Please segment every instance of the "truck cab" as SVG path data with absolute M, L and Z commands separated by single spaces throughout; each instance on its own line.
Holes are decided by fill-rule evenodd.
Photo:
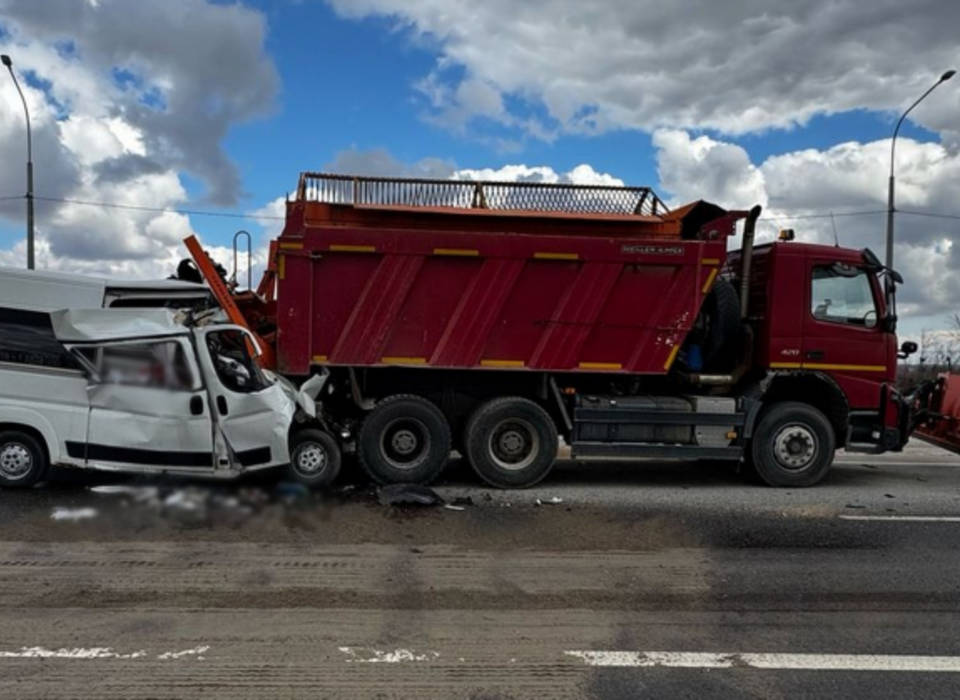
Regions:
M 898 353 L 893 302 L 884 295 L 884 275 L 897 274 L 886 271 L 871 251 L 780 241 L 754 248 L 750 272 L 746 319 L 756 334 L 754 366 L 768 378 L 767 396 L 788 396 L 817 405 L 831 421 L 837 433 L 837 446 L 856 451 L 901 450 L 908 436 L 901 419 L 906 407 L 895 388 Z M 730 269 L 737 270 L 741 257 L 734 253 L 727 262 Z
M 49 465 L 138 473 L 169 473 L 207 477 L 233 477 L 247 471 L 290 465 L 291 477 L 312 485 L 330 483 L 339 466 L 339 452 L 327 436 L 317 437 L 315 407 L 311 400 L 300 396 L 287 381 L 261 369 L 256 360 L 257 345 L 248 329 L 224 323 L 189 324 L 173 311 L 157 309 L 74 309 L 49 313 L 2 309 L 0 321 L 0 486 L 28 486 L 43 478 Z M 323 384 L 319 376 L 312 388 Z

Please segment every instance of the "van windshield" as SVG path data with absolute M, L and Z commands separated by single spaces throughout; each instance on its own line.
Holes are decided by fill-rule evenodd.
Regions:
M 238 330 L 229 329 L 206 334 L 206 343 L 220 382 L 229 390 L 239 393 L 249 393 L 259 391 L 271 385 L 252 355 L 248 346 L 249 338 Z

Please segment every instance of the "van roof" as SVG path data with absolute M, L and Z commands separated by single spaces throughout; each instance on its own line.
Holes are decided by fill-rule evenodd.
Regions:
M 0 267 L 0 305 L 38 310 L 53 310 L 63 308 L 67 299 L 73 307 L 99 307 L 103 305 L 105 294 L 113 290 L 154 291 L 179 296 L 186 293 L 209 294 L 208 288 L 203 284 L 178 280 L 116 280 L 105 277 L 44 270 L 27 270 L 22 268 Z
M 179 313 L 168 309 L 158 308 L 91 309 L 65 309 L 51 312 L 50 317 L 55 336 L 62 342 L 99 342 L 111 340 L 132 339 L 182 335 L 187 333 L 188 329 L 179 321 L 181 317 Z

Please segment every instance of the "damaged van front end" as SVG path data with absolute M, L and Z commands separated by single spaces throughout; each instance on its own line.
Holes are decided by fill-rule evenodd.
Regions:
M 22 455 L 25 448 L 31 461 L 102 470 L 228 478 L 250 471 L 291 465 L 291 451 L 307 442 L 310 448 L 307 473 L 290 475 L 312 486 L 329 483 L 339 466 L 339 445 L 328 435 L 307 439 L 321 427 L 304 407 L 313 407 L 313 398 L 258 366 L 256 340 L 245 327 L 215 322 L 193 323 L 188 315 L 162 309 L 72 309 L 48 313 L 47 327 L 38 329 L 63 347 L 62 367 L 54 368 L 0 361 L 0 371 L 9 378 L 0 390 L 0 414 L 36 416 L 38 425 L 5 423 L 0 439 L 16 446 L 6 448 L 10 454 Z M 19 471 L 0 469 L 0 485 L 28 485 L 43 475 L 20 466 Z M 34 456 L 26 436 L 41 444 Z M 36 337 L 38 320 L 32 316 L 30 333 Z M 59 405 L 59 396 L 69 397 L 68 405 Z

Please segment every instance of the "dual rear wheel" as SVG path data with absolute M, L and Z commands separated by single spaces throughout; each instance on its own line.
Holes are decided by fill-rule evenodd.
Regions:
M 534 485 L 548 474 L 555 460 L 558 442 L 557 430 L 551 417 L 536 403 L 520 397 L 505 397 L 487 401 L 474 411 L 466 426 L 464 442 L 464 455 L 480 477 L 489 484 L 501 488 L 520 488 Z M 371 478 L 379 483 L 428 483 L 437 477 L 447 462 L 451 448 L 451 429 L 442 412 L 430 401 L 416 395 L 395 395 L 382 400 L 366 417 L 358 437 L 360 463 Z

